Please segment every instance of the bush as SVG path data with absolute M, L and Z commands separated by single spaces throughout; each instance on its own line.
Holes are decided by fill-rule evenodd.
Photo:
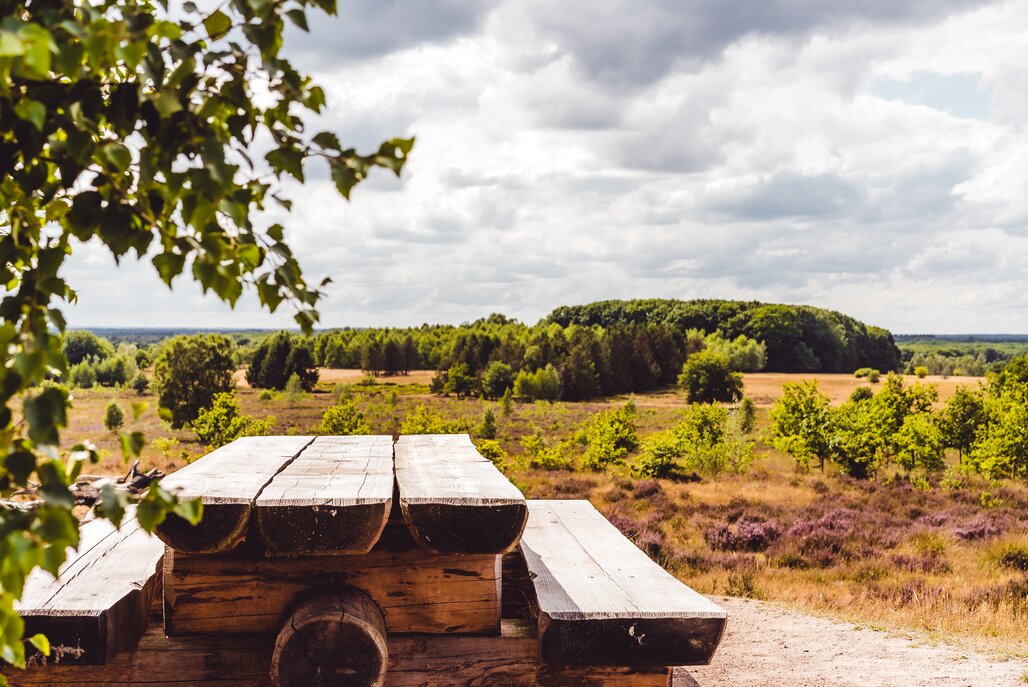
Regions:
M 743 382 L 742 374 L 732 370 L 729 356 L 711 351 L 701 351 L 688 357 L 677 382 L 685 389 L 687 402 L 692 403 L 734 402 L 742 398 Z
M 540 368 L 531 373 L 523 370 L 516 376 L 514 384 L 514 395 L 520 398 L 528 398 L 538 400 L 558 400 L 561 395 L 561 382 L 559 374 L 553 366 L 549 364 L 545 368 Z
M 485 439 L 496 439 L 497 428 L 495 416 L 492 408 L 486 408 L 483 413 L 482 421 L 478 428 L 478 434 Z
M 479 386 L 478 381 L 466 363 L 461 362 L 453 365 L 446 371 L 445 379 L 442 390 L 444 394 L 455 393 L 458 399 L 467 396 L 472 396 L 477 394 L 479 390 Z
M 303 398 L 305 393 L 301 380 L 297 374 L 291 374 L 282 391 L 283 398 L 290 404 L 294 404 Z
M 242 436 L 263 436 L 268 434 L 275 421 L 274 416 L 258 420 L 242 413 L 238 400 L 234 392 L 222 392 L 215 395 L 210 406 L 201 409 L 191 424 L 192 428 L 204 444 L 211 448 L 220 447 Z
M 114 401 L 110 401 L 106 407 L 103 422 L 106 429 L 113 431 L 120 429 L 124 423 L 124 413 L 118 404 Z
M 744 397 L 741 401 L 735 415 L 738 427 L 741 433 L 748 434 L 753 430 L 755 424 L 756 414 L 755 402 L 750 397 Z
M 415 409 L 408 413 L 400 427 L 400 434 L 408 435 L 423 434 L 442 434 L 465 433 L 469 431 L 469 422 L 462 420 L 445 420 L 436 412 L 428 410 L 424 404 L 420 404 Z
M 88 331 L 81 330 L 65 332 L 63 345 L 68 364 L 73 366 L 88 359 L 95 360 L 102 360 L 114 354 L 114 347 L 110 342 Z
M 753 444 L 742 437 L 735 428 L 730 426 L 727 408 L 716 404 L 695 404 L 688 408 L 682 420 L 673 428 L 682 456 L 682 468 L 710 476 L 715 476 L 725 472 L 744 473 L 754 460 Z
M 872 370 L 870 374 L 867 375 L 867 379 L 871 384 L 875 384 L 879 381 L 880 377 L 880 373 L 876 370 Z
M 327 409 L 323 415 L 321 424 L 318 431 L 323 434 L 344 436 L 349 435 L 366 435 L 371 433 L 371 427 L 365 416 L 356 406 L 353 400 L 349 398 L 343 398 L 335 405 Z
M 177 429 L 192 423 L 198 416 L 202 409 L 211 407 L 216 395 L 230 392 L 233 388 L 232 374 L 235 368 L 233 354 L 235 346 L 232 340 L 222 335 L 209 334 L 190 336 L 177 336 L 165 341 L 155 362 L 153 384 L 159 398 L 159 405 L 170 421 L 172 427 Z
M 873 372 L 877 371 L 873 369 L 868 367 L 862 367 L 855 370 L 854 375 L 857 378 L 868 378 Z
M 508 388 L 504 393 L 501 400 L 501 410 L 504 417 L 508 416 L 512 414 L 513 410 L 513 397 L 511 388 Z
M 1009 543 L 999 547 L 995 552 L 995 558 L 999 565 L 1010 569 L 1022 571 L 1028 571 L 1028 545 L 1021 543 Z
M 107 387 L 123 386 L 129 382 L 137 373 L 134 357 L 118 354 L 107 358 L 94 364 L 98 384 Z
M 476 447 L 481 456 L 489 460 L 499 467 L 503 466 L 507 455 L 498 442 L 491 439 L 476 441 Z
M 150 381 L 143 372 L 139 372 L 132 380 L 131 385 L 138 395 L 144 395 L 149 389 Z
M 258 400 L 263 402 L 267 402 L 275 399 L 277 394 L 273 390 L 267 389 L 262 389 L 258 395 Z
M 856 403 L 874 398 L 874 393 L 870 386 L 858 386 L 851 394 L 849 398 L 850 401 Z
M 641 476 L 653 478 L 671 478 L 679 471 L 680 467 L 679 461 L 682 455 L 680 444 L 674 433 L 669 431 L 648 437 L 642 446 L 642 454 L 635 463 L 634 468 L 635 472 Z
M 96 383 L 96 374 L 94 369 L 88 361 L 82 361 L 70 368 L 69 374 L 71 385 L 78 388 L 85 389 L 92 388 Z
M 928 375 L 928 371 L 927 367 L 923 366 L 918 366 L 914 368 L 913 373 L 920 379 L 924 379 Z
M 575 462 L 575 444 L 571 441 L 564 441 L 551 448 L 543 447 L 534 454 L 530 462 L 531 467 L 538 469 L 551 471 L 558 470 L 573 470 Z
M 614 410 L 602 411 L 594 417 L 587 431 L 588 446 L 582 461 L 582 468 L 590 470 L 602 470 L 611 465 L 623 463 L 626 456 L 638 447 L 638 436 L 634 421 L 634 412 L 630 406 Z

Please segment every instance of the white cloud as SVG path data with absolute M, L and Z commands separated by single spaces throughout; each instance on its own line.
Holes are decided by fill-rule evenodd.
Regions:
M 379 172 L 345 204 L 322 177 L 289 192 L 297 202 L 292 214 L 280 218 L 308 274 L 334 278 L 322 311 L 325 325 L 396 324 L 470 320 L 496 310 L 533 322 L 556 305 L 619 297 L 739 297 L 830 306 L 897 331 L 1028 331 L 1023 266 L 1028 263 L 1028 207 L 1022 185 L 1028 169 L 1028 99 L 1023 66 L 1028 10 L 1027 2 L 865 2 L 859 14 L 840 4 L 817 1 L 745 3 L 732 10 L 711 0 L 624 2 L 449 2 L 415 15 L 402 31 L 390 31 L 399 4 L 358 2 L 345 31 L 326 23 L 294 54 L 326 88 L 331 108 L 316 124 L 338 130 L 346 140 L 366 149 L 387 136 L 416 134 L 419 140 L 403 180 Z M 231 312 L 182 281 L 172 294 L 141 264 L 113 272 L 98 248 L 77 252 L 71 277 L 82 293 L 72 324 L 115 325 L 280 326 L 288 317 L 262 315 L 251 297 Z M 364 39 L 347 44 L 359 25 Z

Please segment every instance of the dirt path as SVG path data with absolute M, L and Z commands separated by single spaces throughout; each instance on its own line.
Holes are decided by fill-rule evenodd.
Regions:
M 807 615 L 775 604 L 732 598 L 715 598 L 729 613 L 728 629 L 712 665 L 688 670 L 700 687 L 769 687 L 783 685 L 791 687 L 1024 687 L 1028 682 L 1028 662 L 996 659 L 976 652 L 964 650 L 957 644 L 932 644 L 824 618 Z M 689 678 L 675 680 L 676 687 L 691 687 Z

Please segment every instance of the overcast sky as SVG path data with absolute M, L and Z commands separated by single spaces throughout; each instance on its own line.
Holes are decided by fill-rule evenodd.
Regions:
M 379 172 L 345 203 L 321 173 L 291 192 L 297 207 L 281 221 L 310 278 L 329 275 L 335 281 L 321 307 L 323 325 L 401 325 L 472 320 L 496 310 L 532 323 L 558 305 L 629 297 L 738 298 L 827 306 L 899 332 L 1028 332 L 1028 2 L 950 0 L 341 0 L 339 18 L 311 17 L 312 34 L 288 33 L 286 51 L 326 89 L 330 113 L 317 123 L 364 150 L 393 135 L 416 135 L 419 141 L 401 181 Z M 232 310 L 180 279 L 172 293 L 158 281 L 148 263 L 127 262 L 116 270 L 108 253 L 91 245 L 77 247 L 69 275 L 81 298 L 68 317 L 74 326 L 272 327 L 289 324 L 290 315 L 268 316 L 249 298 Z

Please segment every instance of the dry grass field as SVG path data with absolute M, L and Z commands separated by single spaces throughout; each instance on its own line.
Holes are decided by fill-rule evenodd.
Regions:
M 637 479 L 628 464 L 604 473 L 531 469 L 520 439 L 539 431 L 550 445 L 573 436 L 596 412 L 625 403 L 626 397 L 579 403 L 517 403 L 506 417 L 497 403 L 430 395 L 427 385 L 432 373 L 380 379 L 373 385 L 356 385 L 364 376 L 357 371 L 325 370 L 315 393 L 261 400 L 259 391 L 240 385 L 238 393 L 244 412 L 260 417 L 275 416 L 274 434 L 313 433 L 324 412 L 341 393 L 349 393 L 377 433 L 397 433 L 405 416 L 421 404 L 445 418 L 469 422 L 473 434 L 486 406 L 495 409 L 504 470 L 531 498 L 589 498 L 643 549 L 701 592 L 784 601 L 801 608 L 878 627 L 920 631 L 950 637 L 1009 655 L 1028 656 L 1028 485 L 1019 482 L 991 483 L 972 477 L 922 492 L 898 475 L 880 475 L 877 481 L 862 482 L 840 476 L 830 467 L 824 472 L 798 472 L 793 460 L 765 445 L 768 409 L 784 382 L 806 378 L 798 375 L 755 374 L 746 376 L 746 392 L 758 401 L 757 424 L 752 436 L 759 457 L 748 473 L 695 482 Z M 126 427 L 143 430 L 149 439 L 142 465 L 172 471 L 206 452 L 189 430 L 172 431 L 157 417 L 155 396 L 137 396 L 130 390 L 76 390 L 67 442 L 91 437 L 106 455 L 98 471 L 112 475 L 124 471 L 114 435 L 101 427 L 103 407 L 114 398 L 126 409 Z M 639 434 L 644 437 L 673 425 L 685 405 L 680 393 L 669 391 L 634 396 Z M 822 389 L 839 403 L 863 382 L 845 375 L 816 375 Z M 977 378 L 919 380 L 938 384 L 943 399 L 960 383 L 977 383 Z M 142 401 L 148 406 L 132 424 L 130 404 Z

